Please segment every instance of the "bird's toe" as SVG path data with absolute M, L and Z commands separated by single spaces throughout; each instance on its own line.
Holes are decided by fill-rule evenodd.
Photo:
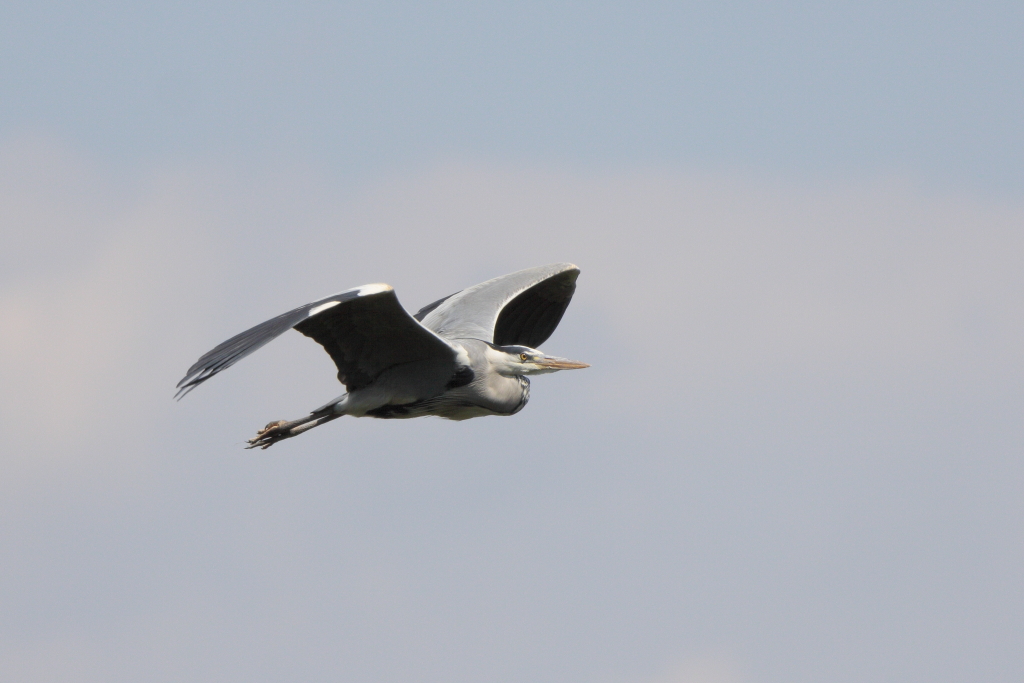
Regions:
M 293 424 L 285 420 L 279 420 L 268 423 L 263 429 L 258 431 L 256 436 L 248 440 L 246 449 L 260 448 L 264 450 L 278 441 L 289 436 L 288 431 Z
M 257 437 L 269 434 L 288 423 L 284 420 L 279 420 L 277 421 L 273 421 L 269 423 L 262 429 L 258 431 Z

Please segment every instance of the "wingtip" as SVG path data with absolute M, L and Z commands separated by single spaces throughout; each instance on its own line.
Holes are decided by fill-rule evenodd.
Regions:
M 177 386 L 177 390 L 174 396 L 174 400 L 179 401 L 187 395 L 206 379 L 204 378 L 201 379 L 190 376 L 186 376 Z

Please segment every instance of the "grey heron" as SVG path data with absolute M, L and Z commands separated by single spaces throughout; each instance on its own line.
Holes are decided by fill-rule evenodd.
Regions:
M 364 285 L 295 308 L 235 336 L 203 355 L 178 384 L 177 399 L 293 327 L 323 346 L 338 368 L 337 376 L 348 392 L 297 420 L 271 422 L 248 441 L 248 448 L 265 448 L 344 415 L 381 418 L 409 418 L 433 415 L 457 421 L 487 415 L 514 415 L 522 409 L 529 399 L 530 375 L 590 367 L 585 363 L 547 355 L 537 349 L 556 329 L 574 293 L 579 270 L 574 264 L 560 263 L 527 269 L 493 279 L 432 302 L 411 316 L 400 304 L 392 287 L 385 284 Z

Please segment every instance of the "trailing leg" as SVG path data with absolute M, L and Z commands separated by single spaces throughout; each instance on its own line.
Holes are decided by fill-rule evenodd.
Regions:
M 305 418 L 293 421 L 286 421 L 282 420 L 269 423 L 257 433 L 255 437 L 249 440 L 246 449 L 260 448 L 265 449 L 278 442 L 298 435 L 308 430 L 342 416 L 344 413 L 334 411 L 333 405 L 328 405 L 315 411 Z

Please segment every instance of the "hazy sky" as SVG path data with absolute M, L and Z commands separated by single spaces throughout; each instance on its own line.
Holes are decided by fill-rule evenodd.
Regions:
M 1024 533 L 1024 127 L 1024 11 L 1020 4 L 926 3 L 648 5 L 538 4 L 240 4 L 8 4 L 0 21 L 0 422 L 0 678 L 6 681 L 527 681 L 621 683 L 743 683 L 1022 680 Z M 577 296 L 545 351 L 593 363 L 589 370 L 535 378 L 530 404 L 518 416 L 465 422 L 341 420 L 261 453 L 242 451 L 242 443 L 270 419 L 295 418 L 340 393 L 329 358 L 312 341 L 290 333 L 175 404 L 172 387 L 198 355 L 244 328 L 334 290 L 385 280 L 409 309 L 503 272 L 566 259 L 582 267 Z
M 284 162 L 313 163 L 348 174 L 390 172 L 454 157 L 606 168 L 639 165 L 751 171 L 760 175 L 806 178 L 904 173 L 917 180 L 1021 195 L 1024 184 L 1024 132 L 1019 124 L 1024 102 L 1024 64 L 1019 43 L 1024 15 L 1020 2 L 694 3 L 537 3 L 178 3 L 148 4 L 97 2 L 83 4 L 7 3 L 0 29 L 0 127 L 11 135 L 32 131 L 72 144 L 100 162 L 126 168 L 167 160 L 230 158 L 264 168 Z

